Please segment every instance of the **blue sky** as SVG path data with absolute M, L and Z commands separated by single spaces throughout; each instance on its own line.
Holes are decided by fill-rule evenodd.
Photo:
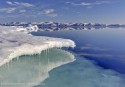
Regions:
M 33 22 L 38 21 L 48 21 L 65 22 L 82 22 L 101 23 L 125 23 L 125 0 L 0 0 L 0 22 L 4 22 L 19 21 Z

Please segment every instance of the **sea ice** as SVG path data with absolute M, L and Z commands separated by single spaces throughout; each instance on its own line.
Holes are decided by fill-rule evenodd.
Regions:
M 13 59 L 14 58 L 18 57 L 22 55 L 28 55 L 39 54 L 43 51 L 51 48 L 55 48 L 68 47 L 75 47 L 75 43 L 72 40 L 59 38 L 54 38 L 42 36 L 34 36 L 30 34 L 27 33 L 29 32 L 38 30 L 37 29 L 37 27 L 32 27 L 32 25 L 30 30 L 30 27 L 26 28 L 25 27 L 26 31 L 22 31 L 23 29 L 19 27 L 13 26 L 14 27 L 6 26 L 0 26 L 0 66 L 1 66 L 6 63 Z

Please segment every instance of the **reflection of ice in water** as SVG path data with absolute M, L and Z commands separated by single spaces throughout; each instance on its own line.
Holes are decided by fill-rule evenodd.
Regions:
M 71 53 L 58 49 L 52 49 L 49 51 L 41 53 L 41 55 L 25 56 L 20 57 L 19 59 L 15 59 L 8 64 L 4 65 L 5 66 L 0 67 L 0 87 L 30 87 L 36 85 L 37 85 L 41 82 L 45 80 L 45 79 L 49 77 L 49 76 L 48 72 L 54 68 L 70 62 L 74 61 L 74 57 Z
M 73 62 L 72 61 L 74 60 L 74 56 L 68 52 L 58 49 L 52 49 L 49 51 L 45 51 L 39 55 L 27 56 L 23 56 L 18 59 L 15 59 L 12 61 L 7 65 L 7 64 L 1 67 L 0 68 L 0 87 L 33 87 L 31 86 L 40 87 L 125 87 L 125 80 L 124 76 L 117 73 L 111 70 L 106 70 L 99 67 L 95 65 L 91 62 L 82 58 L 77 57 L 76 59 L 77 60 Z M 52 69 L 59 66 L 60 66 L 62 67 L 57 68 L 53 70 Z M 47 73 L 51 70 L 52 70 L 49 74 Z M 62 65 L 65 64 L 67 65 L 62 66 L 60 65 Z M 41 85 L 37 86 L 35 86 L 39 84 Z M 67 64 L 65 63 L 69 63 L 70 64 Z
M 51 71 L 49 75 L 51 76 L 43 82 L 45 85 L 42 84 L 38 86 L 34 86 L 37 87 L 125 87 L 125 77 L 122 75 L 111 70 L 107 70 L 97 66 L 91 62 L 82 58 L 77 57 L 76 59 L 77 60 L 73 62 L 57 68 Z

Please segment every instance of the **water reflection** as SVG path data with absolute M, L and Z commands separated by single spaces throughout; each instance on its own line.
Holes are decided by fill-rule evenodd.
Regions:
M 66 51 L 59 49 L 51 49 L 47 51 L 41 53 L 41 55 L 25 56 L 21 56 L 20 58 L 12 60 L 9 64 L 3 65 L 5 66 L 0 67 L 0 87 L 31 87 L 35 85 L 37 85 L 41 82 L 45 80 L 47 78 L 49 78 L 49 76 L 48 72 L 54 68 L 55 68 L 68 63 L 74 61 L 74 56 L 70 53 Z
M 118 28 L 116 29 L 125 28 L 125 25 L 113 24 L 108 25 L 104 24 L 94 24 L 94 25 L 90 23 L 87 24 L 83 25 L 85 24 L 81 25 L 77 25 L 69 26 L 45 26 L 37 25 L 39 29 L 39 31 L 55 31 L 68 30 L 88 30 L 101 29 L 105 29 L 110 28 L 114 29 Z
M 67 30 L 65 31 L 70 30 L 89 30 L 100 29 L 104 29 L 106 27 L 60 27 L 62 28 L 58 27 L 46 27 L 48 28 L 45 27 L 43 28 L 39 28 L 39 31 L 58 31 Z
M 75 52 L 79 55 L 83 56 L 88 59 L 96 61 L 98 65 L 106 69 L 112 69 L 118 72 L 123 73 L 125 74 L 125 37 L 125 28 L 104 28 L 106 29 L 102 29 L 86 30 L 87 31 L 82 30 L 66 31 L 62 31 L 46 32 L 48 31 L 32 33 L 33 35 L 42 36 L 49 36 L 54 37 L 65 38 L 74 40 L 76 44 L 76 48 L 72 50 Z

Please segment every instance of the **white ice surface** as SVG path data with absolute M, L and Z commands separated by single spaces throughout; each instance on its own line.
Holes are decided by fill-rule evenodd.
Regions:
M 18 57 L 22 55 L 28 55 L 39 54 L 44 50 L 48 50 L 46 49 L 57 47 L 55 48 L 68 47 L 75 47 L 75 43 L 72 40 L 59 38 L 54 38 L 42 36 L 34 36 L 30 34 L 26 33 L 20 31 L 20 28 L 14 27 L 0 26 L 0 66 L 1 66 L 6 63 L 13 59 L 14 58 Z M 34 29 L 35 32 L 37 30 L 35 29 Z M 33 31 L 33 29 L 31 30 Z M 28 33 L 28 30 L 27 31 Z

